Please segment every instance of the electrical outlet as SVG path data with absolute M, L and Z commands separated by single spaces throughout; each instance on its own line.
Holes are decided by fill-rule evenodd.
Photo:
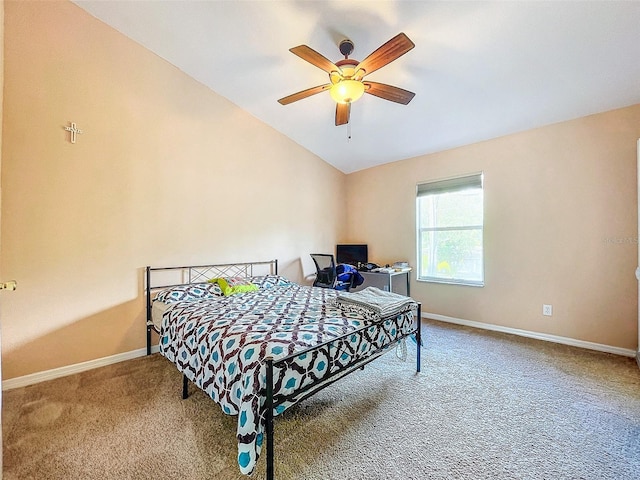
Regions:
M 16 290 L 17 286 L 17 282 L 15 280 L 11 280 L 11 281 L 0 283 L 0 290 L 12 290 L 10 291 Z
M 552 305 L 544 304 L 543 305 L 543 310 L 542 312 L 544 316 L 552 316 L 552 313 L 553 309 Z

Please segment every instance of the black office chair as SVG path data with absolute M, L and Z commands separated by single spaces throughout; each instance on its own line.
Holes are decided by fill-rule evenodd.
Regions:
M 316 266 L 316 278 L 312 286 L 348 291 L 353 286 L 354 276 L 350 274 L 347 281 L 338 279 L 335 261 L 333 254 L 310 254 Z

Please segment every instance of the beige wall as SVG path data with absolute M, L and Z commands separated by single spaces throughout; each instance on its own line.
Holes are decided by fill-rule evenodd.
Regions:
M 69 2 L 6 2 L 1 254 L 3 275 L 19 280 L 18 291 L 3 297 L 2 342 L 3 375 L 6 379 L 141 348 L 145 337 L 142 268 L 146 265 L 164 265 L 280 259 L 280 273 L 299 281 L 313 272 L 310 251 L 331 249 L 344 234 L 344 215 L 338 193 L 343 190 L 345 175 L 186 75 Z M 84 132 L 72 146 L 63 127 L 73 120 Z
M 313 250 L 332 251 L 337 241 L 367 242 L 374 262 L 415 261 L 415 186 L 417 182 L 484 170 L 486 190 L 486 287 L 478 288 L 412 282 L 412 292 L 427 312 L 634 349 L 637 337 L 636 252 L 637 227 L 635 143 L 640 134 L 640 105 L 448 151 L 385 165 L 346 176 L 69 2 L 11 2 L 6 3 L 2 186 L 1 266 L 4 278 L 18 279 L 19 290 L 2 298 L 3 376 L 10 378 L 141 348 L 144 344 L 143 266 L 155 265 L 256 260 L 278 257 L 282 273 L 299 282 L 313 271 L 308 254 Z M 63 127 L 73 120 L 85 131 L 72 146 Z M 541 316 L 542 303 L 554 304 L 554 316 Z M 339 192 L 349 192 L 347 213 Z
M 0 92 L 3 92 L 4 76 L 4 0 L 0 1 Z M 2 392 L 0 388 L 0 479 L 2 479 L 3 454 L 2 439 L 2 420 L 1 416 L 2 408 Z M 0 358 L 2 354 L 2 344 L 1 346 L 2 337 L 1 333 L 2 327 L 2 306 L 0 303 Z M 1 180 L 2 150 L 2 129 L 0 124 L 0 178 Z M 3 105 L 2 99 L 0 94 L 0 119 L 2 119 Z M 0 187 L 0 223 L 1 221 L 1 208 L 2 196 Z M 4 281 L 3 279 L 1 267 L 1 261 L 0 263 L 0 281 Z M 2 375 L 1 360 L 0 362 L 0 379 Z M 0 235 L 0 243 L 1 241 L 1 233 Z
M 412 296 L 423 303 L 424 312 L 560 336 L 634 350 L 637 342 L 637 285 L 634 273 L 637 263 L 636 141 L 640 136 L 640 105 L 553 125 L 452 150 L 397 162 L 348 175 L 348 238 L 353 241 L 367 240 L 370 246 L 370 259 L 382 263 L 405 259 L 416 265 L 415 188 L 418 182 L 480 171 L 485 173 L 485 284 L 483 288 L 412 282 Z M 553 317 L 542 317 L 542 303 L 553 304 Z

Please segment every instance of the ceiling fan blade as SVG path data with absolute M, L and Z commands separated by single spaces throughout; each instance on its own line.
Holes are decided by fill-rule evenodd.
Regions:
M 310 88 L 279 99 L 278 102 L 283 105 L 287 105 L 296 101 L 303 99 L 331 88 L 332 84 L 326 84 Z
M 301 45 L 296 47 L 291 48 L 290 51 L 301 58 L 330 74 L 331 72 L 335 71 L 340 72 L 341 70 L 332 62 L 316 51 L 305 45 Z
M 364 81 L 365 88 L 365 92 L 378 97 L 394 102 L 406 105 L 412 100 L 416 93 L 414 93 L 397 87 L 375 82 Z
M 351 103 L 341 104 L 343 103 L 337 103 L 336 110 L 335 121 L 335 125 L 338 126 L 346 124 L 349 122 L 350 113 L 350 109 Z
M 372 53 L 356 66 L 356 77 L 360 79 L 378 69 L 379 69 L 398 58 L 415 47 L 415 45 L 404 33 L 400 33 L 388 41 Z

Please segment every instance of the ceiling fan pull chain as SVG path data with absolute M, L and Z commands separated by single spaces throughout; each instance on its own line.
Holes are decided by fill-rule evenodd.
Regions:
M 347 123 L 347 138 L 348 142 L 350 142 L 352 137 L 351 132 L 351 122 Z

